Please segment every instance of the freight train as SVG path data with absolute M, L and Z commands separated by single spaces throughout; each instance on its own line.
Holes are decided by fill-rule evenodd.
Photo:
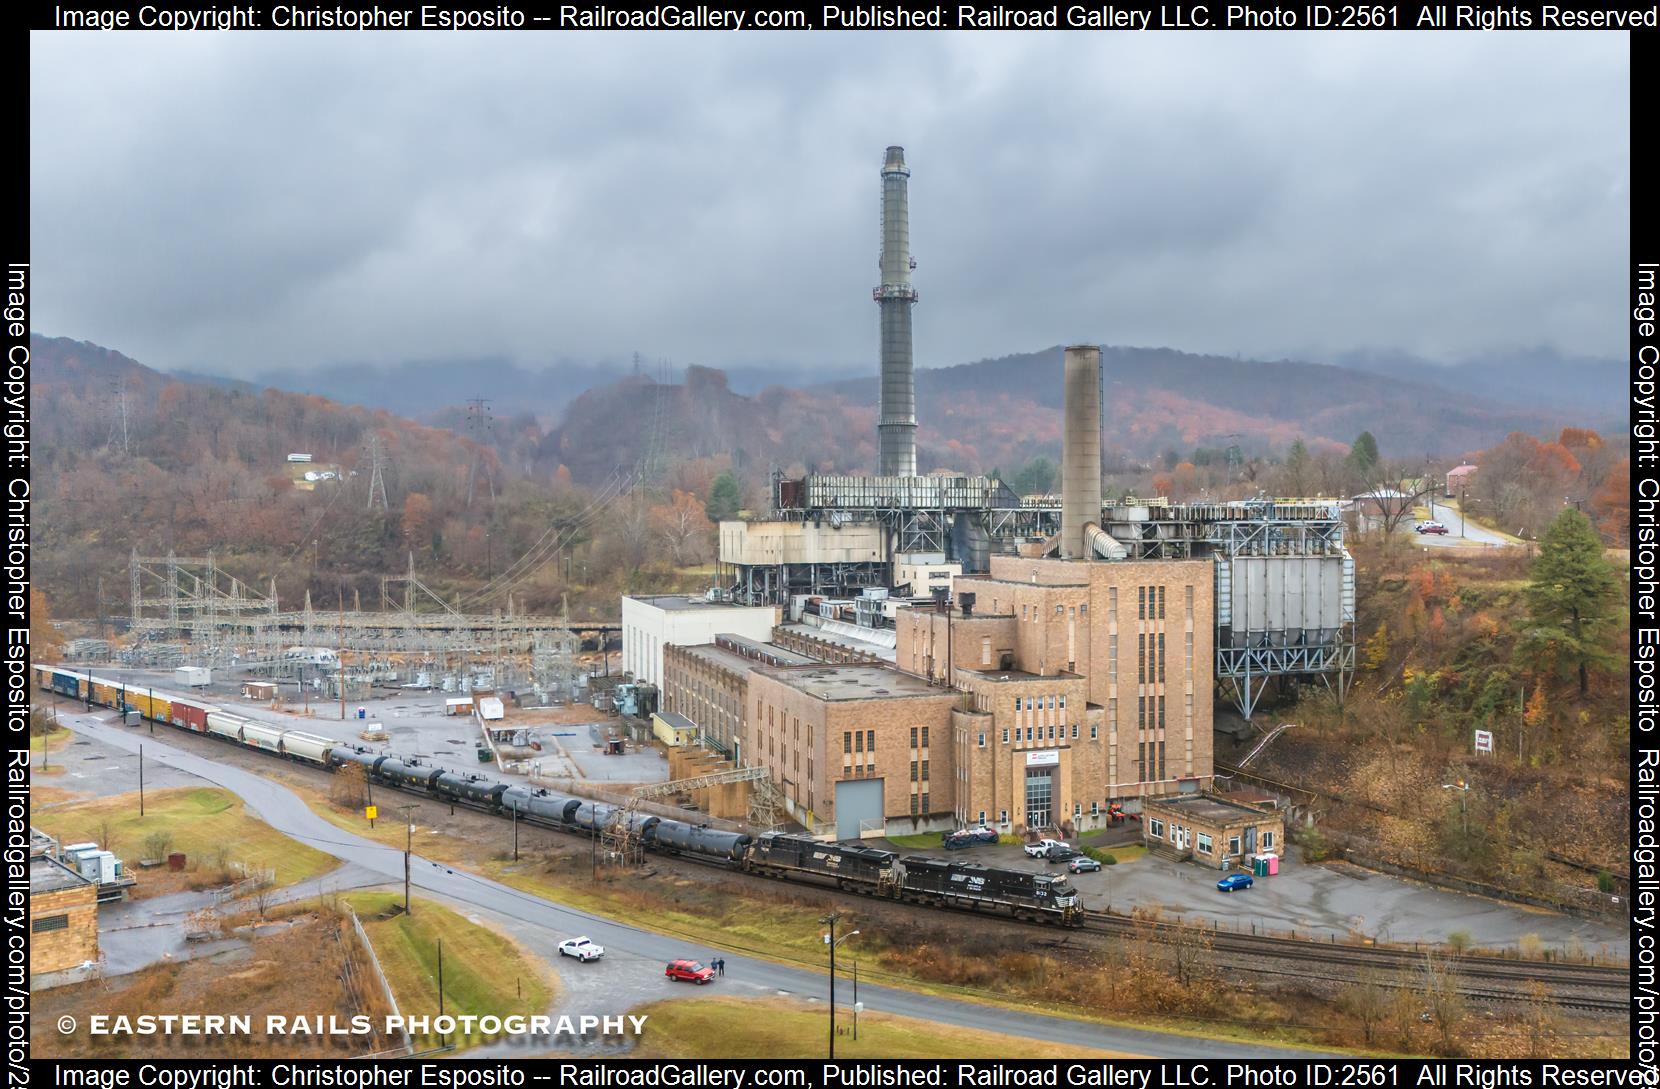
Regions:
M 31 666 L 38 687 L 78 701 L 141 713 L 141 717 L 333 771 L 349 765 L 361 767 L 366 781 L 572 832 L 595 834 L 622 820 L 632 821 L 643 848 L 791 881 L 809 881 L 886 899 L 980 911 L 1004 912 L 1018 918 L 1077 926 L 1083 921 L 1079 898 L 1065 875 L 1025 872 L 911 856 L 862 846 L 828 843 L 784 833 L 766 833 L 757 837 L 629 811 L 602 803 L 443 768 L 413 757 L 391 754 L 255 721 L 204 702 L 45 665 Z

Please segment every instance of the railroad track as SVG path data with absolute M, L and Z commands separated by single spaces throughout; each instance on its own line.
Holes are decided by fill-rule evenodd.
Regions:
M 1222 952 L 1276 956 L 1294 956 L 1325 964 L 1386 969 L 1413 968 L 1423 963 L 1424 952 L 1385 946 L 1347 946 L 1266 935 L 1249 935 L 1189 927 L 1175 923 L 1132 920 L 1097 912 L 1085 912 L 1085 928 L 1119 936 L 1150 928 L 1155 934 L 1172 935 L 1194 928 L 1209 935 L 1213 948 Z M 1630 980 L 1629 969 L 1617 966 L 1514 960 L 1477 956 L 1456 957 L 1459 973 L 1472 977 L 1504 980 L 1539 981 L 1561 986 L 1628 989 Z
M 1084 912 L 1082 930 L 1121 938 L 1148 934 L 1167 942 L 1186 932 L 1207 935 L 1215 951 L 1247 958 L 1288 959 L 1302 963 L 1354 969 L 1413 969 L 1423 963 L 1424 952 L 1385 946 L 1348 946 L 1267 935 L 1247 935 L 1164 921 L 1134 920 L 1099 912 Z M 1630 973 L 1625 967 L 1511 960 L 1467 955 L 1456 959 L 1456 973 L 1469 980 L 1542 982 L 1555 990 L 1619 990 L 1620 999 L 1570 995 L 1552 996 L 1556 1005 L 1602 1012 L 1629 1012 Z M 387 782 L 382 787 L 442 804 L 461 807 L 500 818 L 502 812 L 489 806 Z M 685 853 L 668 856 L 709 866 L 737 876 L 757 877 L 720 860 Z M 521 821 L 578 838 L 595 838 L 591 832 L 525 815 Z M 1526 1001 L 1524 994 L 1460 988 L 1466 997 L 1503 1002 Z M 883 902 L 923 910 L 952 910 L 969 916 L 982 913 L 952 905 L 914 904 L 883 898 Z M 861 889 L 797 877 L 786 882 L 867 895 Z M 997 915 L 996 921 L 1054 930 L 1056 924 Z M 1308 976 L 1308 971 L 1283 972 L 1261 969 L 1272 974 Z M 228 740 L 213 734 L 193 734 L 231 744 Z

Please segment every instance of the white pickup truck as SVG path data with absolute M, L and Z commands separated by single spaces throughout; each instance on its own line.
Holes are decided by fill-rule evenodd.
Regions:
M 1047 857 L 1049 852 L 1052 848 L 1067 848 L 1069 845 L 1061 841 L 1046 838 L 1024 846 L 1024 851 L 1027 856 L 1037 858 Z

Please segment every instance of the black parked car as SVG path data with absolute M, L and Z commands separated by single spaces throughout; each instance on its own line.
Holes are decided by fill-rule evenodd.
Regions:
M 1045 856 L 1046 861 L 1050 863 L 1060 863 L 1069 862 L 1074 859 L 1084 857 L 1081 852 L 1069 847 L 1051 847 Z

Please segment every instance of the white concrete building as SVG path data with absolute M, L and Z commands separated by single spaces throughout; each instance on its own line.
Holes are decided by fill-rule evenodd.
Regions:
M 712 643 L 716 634 L 729 633 L 762 642 L 768 642 L 779 614 L 773 606 L 742 606 L 677 595 L 645 597 L 623 596 L 621 604 L 623 670 L 633 674 L 637 681 L 662 687 L 664 646 L 668 644 L 687 646 Z

